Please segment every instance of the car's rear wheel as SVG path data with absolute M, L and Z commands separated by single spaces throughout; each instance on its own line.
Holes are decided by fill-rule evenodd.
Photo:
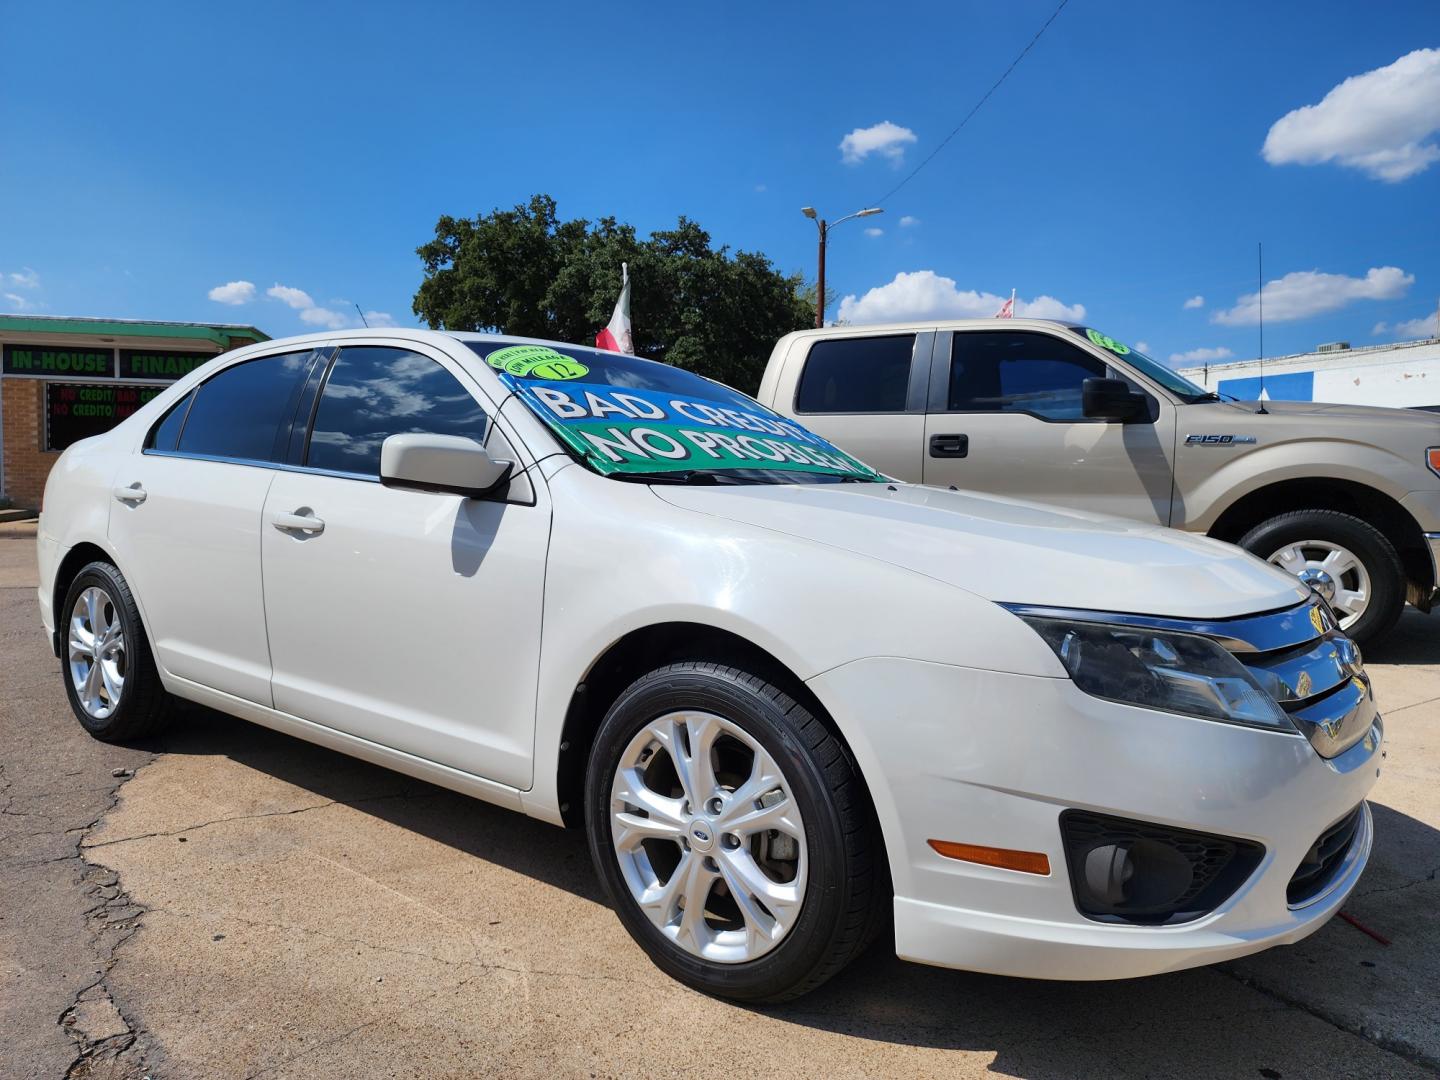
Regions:
M 59 627 L 62 663 L 68 700 L 77 718 L 91 735 L 106 741 L 122 741 L 142 737 L 159 729 L 168 717 L 172 701 L 161 684 L 133 596 L 119 570 L 110 563 L 99 561 L 87 564 L 71 582 L 61 609 L 65 618 Z
M 1341 631 L 1360 642 L 1375 640 L 1392 628 L 1404 608 L 1406 585 L 1403 567 L 1393 545 L 1380 531 L 1359 518 L 1335 511 L 1309 510 L 1281 514 L 1253 528 L 1241 538 L 1239 546 L 1299 578 L 1327 601 L 1339 620 Z
M 801 995 L 834 975 L 869 943 L 880 921 L 883 852 L 858 772 L 841 741 L 804 707 L 765 680 L 734 668 L 694 662 L 669 665 L 637 680 L 610 708 L 593 745 L 586 785 L 587 828 L 594 862 L 623 924 L 658 966 L 674 977 L 705 992 L 744 1001 L 778 1001 Z

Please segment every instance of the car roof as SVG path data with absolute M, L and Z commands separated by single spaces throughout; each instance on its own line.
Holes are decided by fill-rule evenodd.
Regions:
M 1007 318 L 1002 320 L 992 317 L 963 319 L 923 319 L 877 323 L 851 324 L 830 324 L 823 328 L 814 328 L 795 331 L 786 336 L 792 338 L 806 338 L 832 336 L 839 333 L 866 333 L 911 332 L 927 330 L 947 330 L 1033 328 L 1082 329 L 1084 324 L 1066 320 L 1023 318 Z

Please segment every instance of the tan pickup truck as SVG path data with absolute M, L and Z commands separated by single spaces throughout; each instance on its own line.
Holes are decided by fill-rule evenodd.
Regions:
M 777 342 L 757 395 L 761 403 L 798 420 L 881 471 L 904 481 L 982 491 L 1149 521 L 1234 542 L 1305 580 L 1330 603 L 1348 634 L 1369 641 L 1391 629 L 1406 601 L 1428 612 L 1440 577 L 1440 417 L 1428 412 L 1324 404 L 1224 401 L 1127 345 L 1092 328 L 1052 321 L 988 319 L 828 328 L 791 333 Z

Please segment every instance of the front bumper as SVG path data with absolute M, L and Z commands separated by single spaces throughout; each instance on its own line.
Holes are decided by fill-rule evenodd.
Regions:
M 886 842 L 894 884 L 897 953 L 909 960 L 999 974 L 1054 979 L 1130 978 L 1210 963 L 1301 939 L 1318 928 L 1339 908 L 1365 868 L 1373 829 L 1367 808 L 1344 858 L 1315 894 L 1292 907 L 1285 893 L 1291 878 L 1322 831 L 1360 806 L 1378 774 L 1382 741 L 1378 723 L 1365 740 L 1328 762 L 1301 736 L 1250 729 L 1103 701 L 1082 693 L 1069 680 L 1022 676 L 892 658 L 868 658 L 830 670 L 809 683 L 840 725 L 869 784 Z M 1079 913 L 1071 887 L 1058 818 L 1070 808 L 1250 841 L 1265 848 L 1259 866 L 1218 908 L 1190 923 L 1153 927 L 1100 923 Z M 1051 873 L 1036 875 L 944 858 L 928 846 L 931 839 L 1047 854 Z

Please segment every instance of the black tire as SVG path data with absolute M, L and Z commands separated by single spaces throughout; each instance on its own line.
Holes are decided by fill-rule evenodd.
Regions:
M 1403 611 L 1406 593 L 1406 577 L 1396 549 L 1386 536 L 1367 522 L 1345 513 L 1327 510 L 1303 510 L 1278 515 L 1251 529 L 1239 540 L 1239 546 L 1264 560 L 1288 545 L 1308 540 L 1326 541 L 1345 548 L 1357 557 L 1371 580 L 1371 598 L 1362 615 L 1343 632 L 1361 643 L 1375 641 L 1391 630 Z
M 586 827 L 595 868 L 622 923 L 658 967 L 676 979 L 704 993 L 745 1002 L 775 1002 L 793 999 L 823 984 L 863 951 L 885 924 L 891 901 L 883 848 L 859 771 L 844 744 L 812 713 L 776 686 L 737 668 L 705 662 L 674 663 L 643 676 L 622 693 L 609 710 L 593 743 L 586 778 Z M 804 820 L 809 880 L 797 919 L 783 938 L 768 953 L 741 963 L 721 963 L 701 958 L 670 940 L 642 912 L 622 874 L 611 837 L 610 793 L 618 762 L 633 737 L 654 719 L 676 710 L 697 710 L 719 715 L 742 729 L 778 763 Z
M 132 594 L 121 572 L 109 562 L 97 561 L 86 565 L 72 581 L 56 618 L 61 650 L 61 673 L 70 705 L 78 720 L 93 737 L 106 742 L 121 742 L 141 738 L 160 730 L 173 712 L 173 698 L 164 689 Z M 110 600 L 109 613 L 118 618 L 124 635 L 123 680 L 115 707 L 103 718 L 92 715 L 82 704 L 72 673 L 69 644 L 71 619 L 80 598 L 91 588 L 100 588 Z

